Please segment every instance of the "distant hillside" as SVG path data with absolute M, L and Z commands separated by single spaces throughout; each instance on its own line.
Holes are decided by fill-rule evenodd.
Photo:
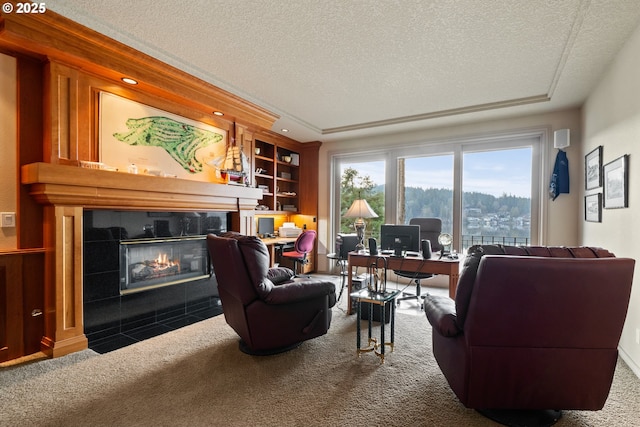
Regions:
M 405 195 L 406 199 L 406 217 L 434 217 L 447 218 L 452 217 L 452 209 L 453 191 L 448 189 L 425 189 L 407 186 Z M 492 214 L 503 215 L 507 214 L 512 217 L 526 216 L 530 215 L 531 199 L 503 194 L 500 198 L 489 194 L 474 192 L 464 192 L 463 197 L 463 206 L 464 210 L 473 209 L 479 209 L 479 212 L 474 210 L 472 215 L 483 215 Z

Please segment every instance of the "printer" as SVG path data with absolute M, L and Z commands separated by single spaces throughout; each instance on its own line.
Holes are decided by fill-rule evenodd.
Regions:
M 358 239 L 357 234 L 346 234 L 340 233 L 336 236 L 335 247 L 335 252 L 337 256 L 341 259 L 348 259 L 348 253 L 356 250 L 356 246 L 358 243 Z
M 285 238 L 290 238 L 297 237 L 301 234 L 303 230 L 300 228 L 295 226 L 295 224 L 291 222 L 286 222 L 280 227 L 279 228 L 279 236 Z

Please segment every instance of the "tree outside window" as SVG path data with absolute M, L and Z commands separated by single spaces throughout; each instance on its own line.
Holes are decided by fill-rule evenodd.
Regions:
M 362 173 L 358 170 L 356 165 L 345 165 L 341 176 L 340 209 L 341 214 L 340 227 L 340 233 L 354 233 L 354 218 L 344 218 L 344 215 L 355 199 L 365 199 L 378 216 L 378 218 L 373 218 L 365 219 L 366 226 L 365 233 L 365 241 L 370 237 L 379 238 L 380 225 L 384 223 L 384 184 L 376 184 L 370 176 Z

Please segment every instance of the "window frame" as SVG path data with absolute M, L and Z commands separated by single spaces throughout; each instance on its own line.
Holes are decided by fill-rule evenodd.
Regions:
M 364 150 L 345 153 L 333 152 L 330 160 L 332 183 L 331 187 L 330 228 L 330 241 L 334 239 L 340 223 L 340 176 L 341 164 L 374 161 L 385 161 L 385 218 L 388 223 L 397 223 L 397 200 L 398 196 L 397 179 L 397 158 L 402 157 L 408 158 L 447 154 L 453 155 L 453 213 L 453 234 L 454 238 L 453 249 L 460 251 L 462 243 L 462 189 L 463 157 L 465 152 L 503 150 L 526 147 L 531 147 L 531 245 L 545 244 L 543 240 L 547 207 L 547 200 L 544 182 L 548 167 L 546 163 L 549 128 L 540 128 L 471 136 L 432 141 L 425 141 L 395 146 L 389 149 Z

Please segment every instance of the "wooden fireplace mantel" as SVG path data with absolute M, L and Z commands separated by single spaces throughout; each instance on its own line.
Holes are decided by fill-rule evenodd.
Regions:
M 256 206 L 263 193 L 260 189 L 179 179 L 140 175 L 47 163 L 33 163 L 22 166 L 21 183 L 29 186 L 30 193 L 44 208 L 45 287 L 44 334 L 41 343 L 41 350 L 54 358 L 87 348 L 88 342 L 84 332 L 83 313 L 83 223 L 83 210 L 88 209 L 111 209 L 159 211 L 225 211 L 237 213 L 235 230 L 244 233 L 252 233 Z
M 48 163 L 32 163 L 22 167 L 21 183 L 30 185 L 30 194 L 41 204 L 52 205 L 81 206 L 85 208 L 166 210 L 220 210 L 229 211 L 254 210 L 263 194 L 261 189 L 230 185 L 218 184 L 181 179 L 132 174 Z

